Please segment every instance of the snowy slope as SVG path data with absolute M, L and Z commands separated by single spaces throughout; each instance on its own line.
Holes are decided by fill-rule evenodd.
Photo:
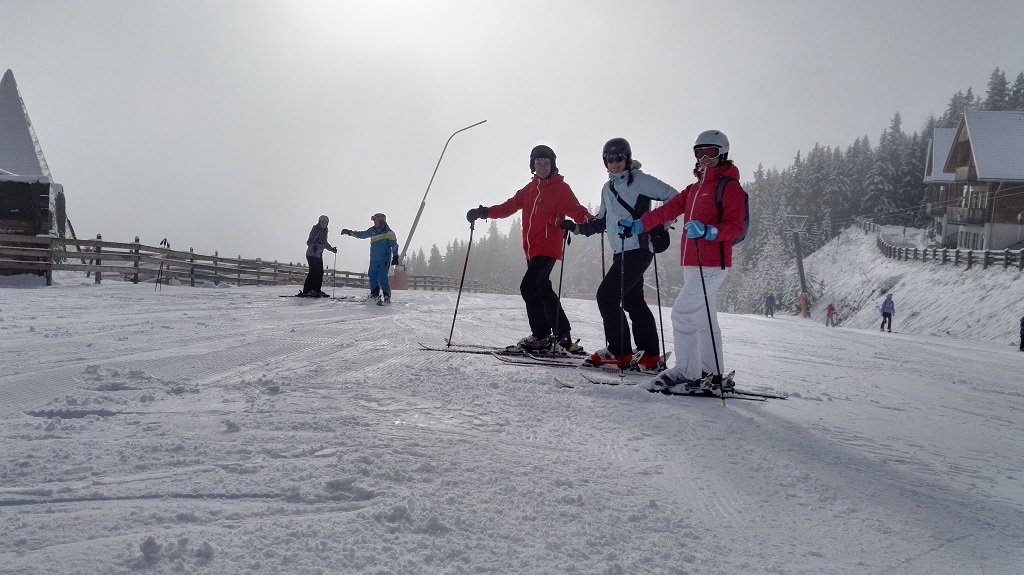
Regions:
M 392 306 L 275 297 L 295 288 L 198 289 L 105 283 L 98 288 L 67 277 L 56 288 L 0 288 L 0 573 L 559 573 L 1010 574 L 1024 566 L 1024 443 L 1024 354 L 1000 343 L 822 325 L 799 318 L 722 315 L 727 364 L 744 388 L 788 392 L 791 399 L 764 403 L 655 396 L 632 387 L 558 386 L 556 378 L 580 381 L 570 369 L 507 366 L 490 357 L 422 351 L 416 342 L 441 343 L 451 324 L 455 293 L 397 292 Z M 463 294 L 455 341 L 503 345 L 527 332 L 520 298 L 511 296 Z M 601 343 L 595 302 L 567 300 L 575 335 L 590 349 Z M 912 296 L 901 288 L 896 305 Z

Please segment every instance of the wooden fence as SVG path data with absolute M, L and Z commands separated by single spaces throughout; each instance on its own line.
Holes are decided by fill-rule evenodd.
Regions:
M 876 241 L 878 248 L 882 254 L 888 258 L 907 261 L 931 261 L 943 264 L 949 263 L 954 266 L 965 265 L 967 270 L 979 264 L 983 270 L 995 265 L 1005 269 L 1014 268 L 1018 271 L 1024 271 L 1024 250 L 967 250 L 944 248 L 915 248 L 894 246 L 885 242 L 879 233 Z M 859 225 L 868 232 L 878 232 L 880 225 L 869 222 L 858 221 Z
M 115 274 L 120 280 L 135 283 L 151 281 L 165 283 L 174 280 L 193 287 L 204 283 L 243 285 L 280 285 L 303 284 L 309 268 L 301 264 L 269 262 L 260 259 L 230 258 L 197 254 L 191 249 L 187 252 L 141 244 L 138 237 L 130 243 L 104 241 L 100 235 L 94 240 L 12 235 L 0 235 L 0 274 L 15 274 L 34 273 L 46 276 L 46 285 L 52 285 L 52 271 L 79 271 L 93 276 L 95 284 L 100 284 L 105 274 Z M 369 281 L 366 273 L 325 269 L 325 285 L 368 289 Z M 453 291 L 459 288 L 459 280 L 446 277 L 408 275 L 409 288 L 432 291 Z M 466 281 L 464 291 L 497 292 L 502 291 L 480 282 Z

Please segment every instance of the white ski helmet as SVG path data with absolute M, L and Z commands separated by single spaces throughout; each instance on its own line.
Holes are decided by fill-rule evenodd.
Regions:
M 700 133 L 695 140 L 694 145 L 694 149 L 702 147 L 714 146 L 719 148 L 721 154 L 728 154 L 729 150 L 729 142 L 727 137 L 723 132 L 716 130 L 707 130 Z

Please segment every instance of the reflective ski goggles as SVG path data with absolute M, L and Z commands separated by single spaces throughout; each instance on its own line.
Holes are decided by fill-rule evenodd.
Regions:
M 718 157 L 720 153 L 720 149 L 716 146 L 709 146 L 705 147 L 698 147 L 694 148 L 694 153 L 697 160 L 705 158 L 713 159 Z
M 609 155 L 604 155 L 603 158 L 604 162 L 606 165 L 614 163 L 622 162 L 626 160 L 627 156 L 623 154 L 613 154 Z

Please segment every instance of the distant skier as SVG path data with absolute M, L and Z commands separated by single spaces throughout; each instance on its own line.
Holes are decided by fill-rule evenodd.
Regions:
M 1020 322 L 1020 351 L 1024 351 L 1024 316 L 1022 316 Z
M 886 331 L 891 332 L 892 316 L 894 315 L 895 307 L 894 303 L 892 299 L 892 294 L 888 294 L 885 299 L 881 307 L 882 321 L 880 328 L 881 331 Z
M 325 249 L 337 253 L 337 248 L 328 243 L 328 228 L 329 218 L 325 215 L 321 215 L 318 220 L 318 224 L 313 226 L 308 236 L 307 243 L 306 257 L 309 268 L 302 291 L 296 296 L 301 297 L 328 297 L 321 290 L 322 286 L 324 269 L 322 254 Z
M 399 264 L 398 244 L 395 233 L 390 228 L 387 223 L 385 213 L 376 213 L 370 217 L 374 225 L 363 231 L 358 231 L 343 229 L 340 234 L 347 235 L 360 239 L 370 239 L 370 258 L 368 272 L 370 288 L 370 299 L 375 300 L 378 305 L 391 304 L 391 291 L 388 278 L 389 266 Z
M 764 307 L 764 312 L 766 317 L 774 317 L 775 301 L 773 294 L 767 294 L 764 299 L 763 305 Z
M 836 327 L 836 309 L 833 304 L 834 303 L 829 303 L 827 307 L 827 312 L 825 324 L 826 327 Z

